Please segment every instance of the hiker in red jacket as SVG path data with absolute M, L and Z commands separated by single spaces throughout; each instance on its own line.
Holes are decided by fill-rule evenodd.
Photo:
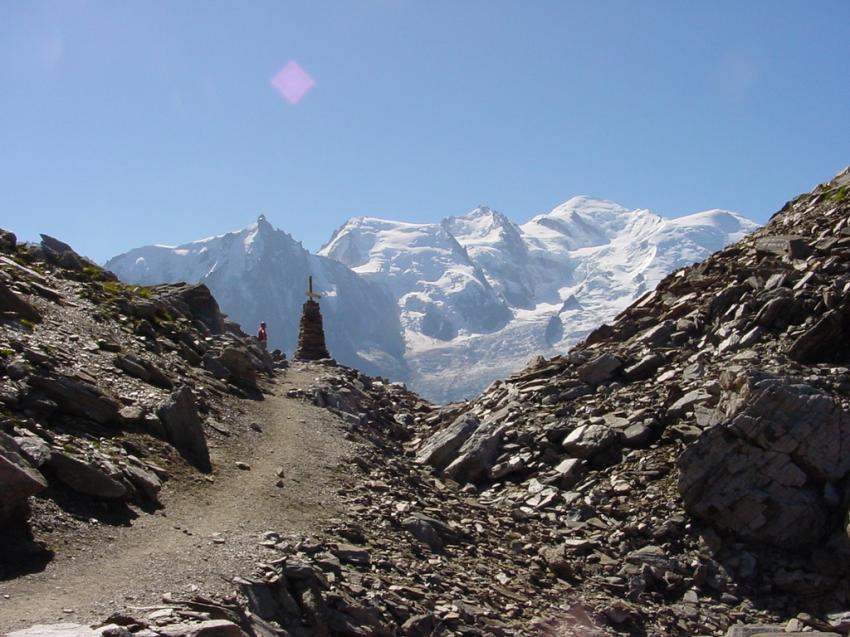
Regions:
M 267 339 L 268 341 L 266 326 L 266 322 L 261 322 L 260 325 L 257 336 L 257 338 L 263 350 L 267 350 Z

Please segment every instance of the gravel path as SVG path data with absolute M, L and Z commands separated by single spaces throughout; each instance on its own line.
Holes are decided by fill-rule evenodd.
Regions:
M 232 436 L 211 451 L 214 467 L 213 480 L 167 481 L 160 496 L 165 508 L 154 514 L 141 513 L 126 526 L 92 525 L 84 533 L 69 537 L 43 571 L 0 583 L 0 632 L 36 624 L 68 621 L 87 623 L 101 620 L 118 608 L 157 606 L 163 593 L 190 594 L 196 587 L 205 593 L 230 593 L 234 588 L 226 579 L 245 572 L 257 560 L 276 555 L 261 544 L 265 532 L 304 534 L 315 532 L 342 513 L 337 492 L 343 488 L 347 469 L 342 460 L 355 454 L 354 445 L 345 440 L 341 423 L 329 412 L 284 396 L 290 388 L 307 385 L 316 374 L 297 366 L 278 379 L 274 395 L 249 406 L 242 422 L 228 423 Z M 250 464 L 250 470 L 236 468 L 236 461 Z M 260 423 L 262 432 L 251 430 L 250 423 Z M 281 468 L 283 487 L 276 486 Z

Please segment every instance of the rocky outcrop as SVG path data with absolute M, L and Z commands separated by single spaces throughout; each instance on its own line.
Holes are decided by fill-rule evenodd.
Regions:
M 61 482 L 77 492 L 106 500 L 121 500 L 128 496 L 128 489 L 117 476 L 118 472 L 117 468 L 113 468 L 113 475 L 105 468 L 79 459 L 71 455 L 59 451 L 52 453 L 47 465 Z

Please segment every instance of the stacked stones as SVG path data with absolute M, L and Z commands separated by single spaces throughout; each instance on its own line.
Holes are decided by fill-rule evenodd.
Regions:
M 294 355 L 295 360 L 317 360 L 331 358 L 326 347 L 319 302 L 309 299 L 303 306 L 298 345 Z

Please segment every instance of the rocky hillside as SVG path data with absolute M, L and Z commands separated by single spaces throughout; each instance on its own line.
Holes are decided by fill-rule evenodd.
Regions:
M 41 546 L 30 541 L 28 528 L 29 496 L 39 493 L 34 526 L 58 524 L 57 509 L 85 510 L 105 506 L 119 518 L 130 504 L 155 510 L 161 486 L 171 475 L 211 471 L 207 434 L 228 417 L 235 400 L 262 400 L 262 386 L 274 370 L 274 360 L 221 314 L 217 303 L 204 285 L 127 286 L 56 239 L 44 235 L 41 244 L 18 244 L 12 232 L 0 231 L 0 523 L 4 527 L 0 577 L 7 578 L 28 561 L 49 558 Z
M 536 562 L 548 564 L 573 585 L 572 599 L 621 631 L 675 634 L 714 634 L 760 610 L 784 620 L 809 612 L 846 632 L 850 604 L 848 539 L 850 394 L 850 169 L 788 204 L 763 228 L 697 265 L 676 272 L 565 356 L 541 359 L 508 380 L 496 382 L 457 417 L 416 446 L 417 460 L 459 483 L 475 485 L 479 501 L 490 510 L 511 510 L 519 518 L 535 520 L 550 533 L 551 545 L 537 547 Z

